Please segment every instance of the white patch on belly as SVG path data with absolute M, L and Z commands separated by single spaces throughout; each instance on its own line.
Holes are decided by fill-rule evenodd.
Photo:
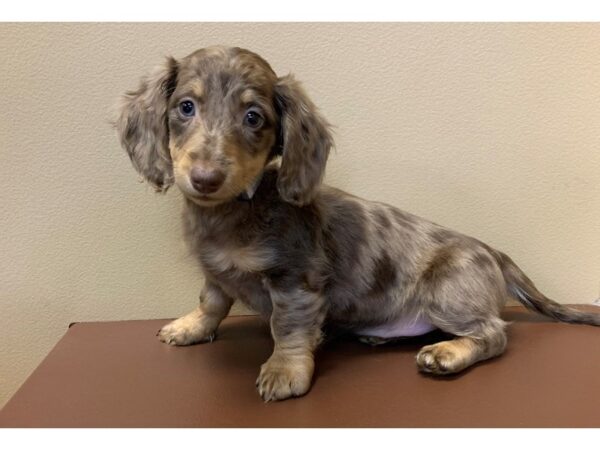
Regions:
M 378 337 L 383 338 L 408 337 L 423 335 L 436 329 L 436 328 L 430 321 L 423 317 L 406 316 L 382 325 L 371 327 L 356 331 L 357 335 Z

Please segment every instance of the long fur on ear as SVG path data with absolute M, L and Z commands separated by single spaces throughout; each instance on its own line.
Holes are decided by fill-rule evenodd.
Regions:
M 140 86 L 137 90 L 128 92 L 124 95 L 117 120 L 115 124 L 120 136 L 121 144 L 127 152 L 135 169 L 159 192 L 165 192 L 173 183 L 173 169 L 168 147 L 169 137 L 167 117 L 167 107 L 169 98 L 174 90 L 176 85 L 178 64 L 174 58 L 168 58 L 165 64 L 157 69 L 149 76 L 142 78 Z
M 275 89 L 276 106 L 280 114 L 281 149 L 282 159 L 277 185 L 280 195 L 285 201 L 298 205 L 310 203 L 318 189 L 324 175 L 326 162 L 333 142 L 328 123 L 319 113 L 300 85 L 292 76 L 288 75 L 279 79 Z

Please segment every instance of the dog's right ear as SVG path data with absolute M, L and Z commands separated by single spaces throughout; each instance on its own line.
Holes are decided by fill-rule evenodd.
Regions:
M 134 167 L 142 177 L 154 187 L 158 192 L 165 192 L 173 183 L 173 171 L 172 162 L 168 148 L 169 138 L 167 115 L 168 101 L 174 90 L 177 82 L 178 63 L 174 58 L 168 58 L 165 64 L 157 69 L 149 76 L 143 78 L 138 90 L 127 92 L 123 97 L 118 116 L 115 124 L 119 134 L 121 143 L 128 154 Z

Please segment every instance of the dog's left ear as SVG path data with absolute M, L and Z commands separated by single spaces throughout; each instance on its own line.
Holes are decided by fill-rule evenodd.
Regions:
M 279 79 L 275 87 L 276 106 L 280 116 L 280 138 L 282 162 L 279 172 L 277 185 L 279 193 L 285 201 L 298 205 L 304 205 L 311 202 L 321 183 L 325 170 L 326 163 L 333 141 L 327 121 L 322 117 L 297 81 L 289 75 Z

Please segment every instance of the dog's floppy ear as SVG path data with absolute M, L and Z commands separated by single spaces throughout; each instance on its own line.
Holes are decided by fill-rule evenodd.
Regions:
M 177 74 L 177 61 L 169 57 L 165 64 L 159 67 L 149 76 L 142 78 L 139 90 L 127 92 L 123 98 L 118 117 L 115 124 L 119 134 L 122 145 L 128 153 L 134 167 L 142 177 L 160 192 L 166 191 L 173 184 L 173 169 L 168 147 L 169 137 L 167 117 L 167 109 L 168 101 L 176 86 Z
M 303 205 L 311 202 L 324 176 L 326 161 L 333 142 L 328 123 L 319 113 L 300 85 L 292 76 L 288 75 L 279 79 L 275 87 L 276 106 L 280 116 L 280 140 L 282 160 L 277 185 L 280 195 L 285 201 L 298 205 Z

